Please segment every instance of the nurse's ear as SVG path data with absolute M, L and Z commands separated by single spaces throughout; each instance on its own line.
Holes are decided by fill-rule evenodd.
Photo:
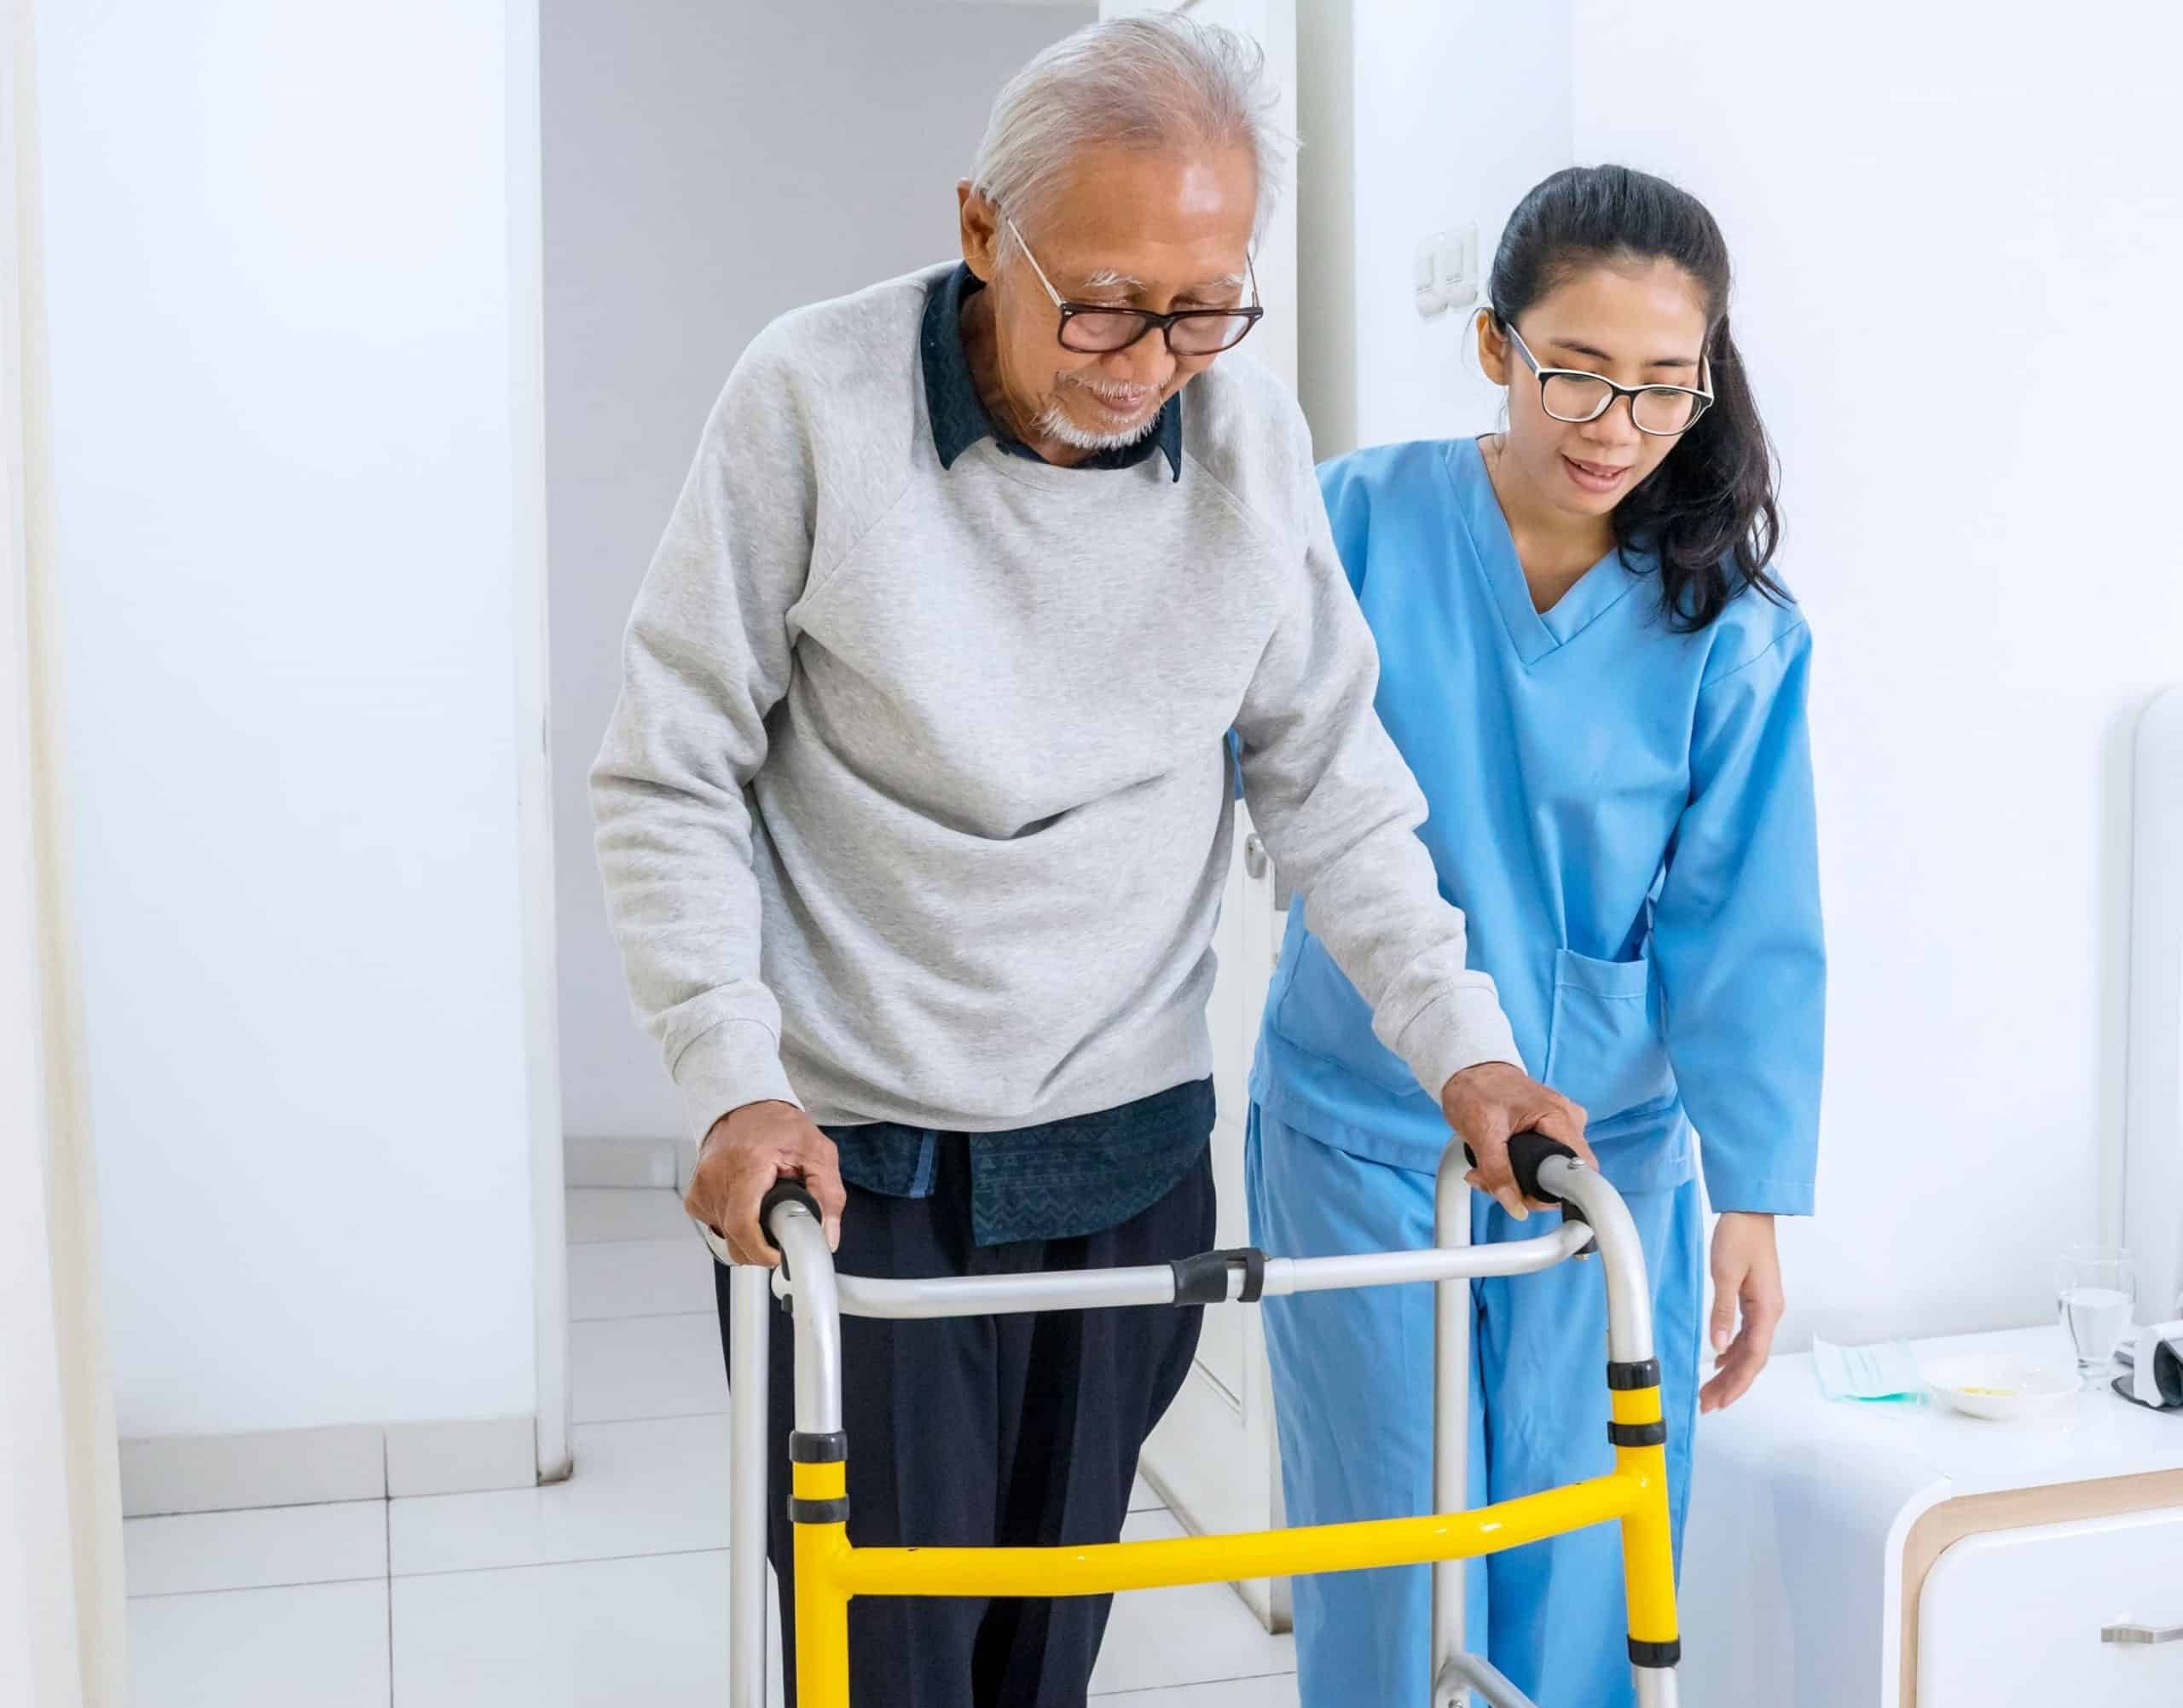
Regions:
M 1482 305 L 1475 313 L 1479 362 L 1487 379 L 1498 387 L 1508 386 L 1511 351 L 1508 340 L 1502 331 L 1492 308 Z

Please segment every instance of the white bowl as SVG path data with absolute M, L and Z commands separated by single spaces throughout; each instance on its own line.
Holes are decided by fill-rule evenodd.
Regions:
M 2073 1373 L 2007 1353 L 1968 1353 L 1934 1359 L 1921 1365 L 1921 1375 L 1935 1396 L 1955 1410 L 1972 1417 L 2001 1421 L 2019 1421 L 2041 1415 L 2065 1400 L 2078 1389 Z

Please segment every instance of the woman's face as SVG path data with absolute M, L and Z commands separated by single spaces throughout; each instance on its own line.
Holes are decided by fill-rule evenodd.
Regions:
M 1541 368 L 1583 370 L 1629 386 L 1653 384 L 1699 387 L 1707 316 L 1702 290 L 1692 275 L 1671 262 L 1656 259 L 1591 266 L 1570 277 L 1516 317 L 1515 329 Z M 1482 314 L 1479 321 L 1479 360 L 1489 378 L 1508 391 L 1508 428 L 1502 451 L 1502 468 L 1515 474 L 1536 501 L 1572 518 L 1604 518 L 1672 453 L 1679 439 L 1642 433 L 1632 423 L 1630 399 L 1618 397 L 1603 416 L 1586 424 L 1565 423 L 1545 413 L 1538 380 L 1510 340 Z

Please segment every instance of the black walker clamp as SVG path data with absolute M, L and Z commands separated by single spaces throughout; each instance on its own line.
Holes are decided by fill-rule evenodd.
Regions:
M 846 1462 L 846 1439 L 844 1432 L 812 1433 L 796 1431 L 790 1433 L 789 1456 L 791 1463 L 839 1463 Z M 801 1498 L 791 1496 L 787 1506 L 790 1524 L 828 1524 L 846 1522 L 850 1512 L 847 1494 L 831 1498 Z
M 1262 1296 L 1266 1259 L 1264 1252 L 1254 1247 L 1210 1251 L 1170 1263 L 1174 1279 L 1174 1305 L 1182 1306 L 1219 1304 L 1227 1301 L 1230 1271 L 1239 1267 L 1242 1271 L 1242 1289 L 1236 1296 L 1240 1303 L 1254 1303 Z

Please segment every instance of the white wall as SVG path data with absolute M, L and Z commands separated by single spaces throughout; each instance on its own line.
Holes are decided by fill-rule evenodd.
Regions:
M 880 0 L 729 0 L 711 6 L 617 8 L 547 0 L 542 9 L 553 718 L 563 1100 L 567 1131 L 588 1137 L 678 1136 L 681 1116 L 656 1048 L 633 1020 L 594 865 L 586 779 L 618 691 L 619 643 L 638 585 L 687 469 L 705 415 L 741 348 L 772 318 L 794 306 L 843 293 L 956 252 L 954 198 L 1001 82 L 1042 47 L 1094 19 L 1095 5 L 880 3 Z
M 1575 1 L 1575 155 L 1660 171 L 1705 198 L 1725 225 L 1742 275 L 1734 321 L 1786 471 L 1786 572 L 1809 609 L 1818 645 L 1814 708 L 1833 978 L 1820 1216 L 1788 1236 L 1793 1330 L 1844 1335 L 1967 1329 L 2041 1319 L 2052 1311 L 2052 1257 L 2064 1242 L 2112 1231 L 2124 1062 L 2129 730 L 2154 690 L 2183 678 L 2183 559 L 2168 520 L 2176 445 L 2173 388 L 2128 377 L 2164 364 L 2183 254 L 2177 184 L 2178 35 L 2172 9 L 2087 7 L 2057 30 L 2050 9 L 1902 7 L 1755 8 L 1730 0 Z
M 1412 268 L 1420 239 L 1471 223 L 1479 228 L 1482 269 L 1516 200 L 1539 178 L 1568 163 L 1572 120 L 1571 0 L 1323 0 L 1299 8 L 1303 182 L 1300 204 L 1305 310 L 1302 393 L 1322 459 L 1364 445 L 1488 429 L 1497 418 L 1500 393 L 1487 385 L 1474 356 L 1462 310 L 1425 320 L 1416 311 Z
M 264 0 L 44 5 L 40 21 L 68 762 L 120 1431 L 129 1436 L 530 1413 L 535 1405 L 532 1207 L 518 855 L 518 649 L 524 628 L 513 324 L 523 284 L 511 269 L 510 91 L 530 75 L 510 8 L 408 1 L 296 8 Z
M 2172 480 L 2174 405 L 2163 386 L 2126 383 L 2110 364 L 2157 363 L 2183 261 L 2175 182 L 2177 24 L 2150 6 L 2093 6 L 2066 32 L 2024 3 L 1983 9 L 1972 31 L 1950 9 L 1857 3 L 1820 12 L 1706 0 L 1559 0 L 1537 7 L 1335 0 L 1303 11 L 1305 393 L 1319 449 L 1487 429 L 1500 408 L 1449 318 L 1421 321 L 1410 300 L 1411 253 L 1426 232 L 1475 220 L 1485 264 L 1520 194 L 1561 165 L 1613 158 L 1674 177 L 1705 198 L 1724 223 L 1741 272 L 1734 321 L 1786 468 L 1786 571 L 1812 615 L 1821 657 L 1815 707 L 1833 987 L 1819 1219 L 1786 1225 L 1792 1346 L 1810 1333 L 1935 1332 L 2043 1318 L 2058 1247 L 2115 1230 L 2125 1028 L 2129 730 L 2151 694 L 2183 676 L 2183 563 L 2159 516 Z

